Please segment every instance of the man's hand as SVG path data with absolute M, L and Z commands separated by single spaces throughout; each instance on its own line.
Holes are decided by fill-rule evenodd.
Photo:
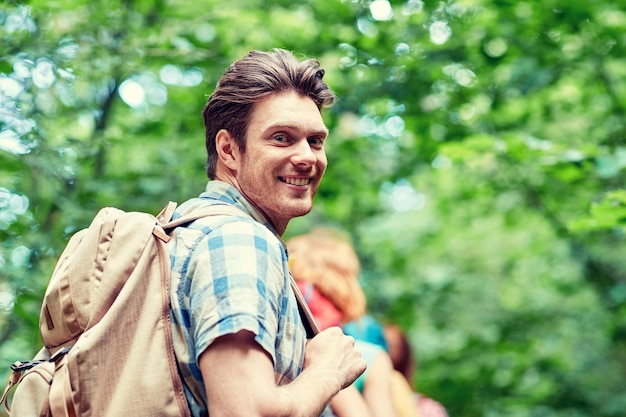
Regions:
M 331 327 L 322 331 L 312 339 L 307 342 L 304 365 L 305 372 L 308 370 L 320 375 L 321 380 L 334 379 L 337 381 L 337 390 L 342 389 L 352 384 L 366 369 L 366 363 L 355 346 L 353 337 L 345 335 L 340 327 Z
M 271 357 L 255 342 L 253 333 L 245 331 L 219 337 L 211 346 L 200 355 L 199 364 L 205 385 L 209 414 L 213 417 L 238 417 L 319 416 L 328 402 L 343 388 L 351 384 L 366 369 L 366 364 L 354 346 L 354 338 L 345 336 L 340 328 L 335 327 L 325 330 L 308 342 L 305 353 L 304 370 L 293 382 L 277 387 Z

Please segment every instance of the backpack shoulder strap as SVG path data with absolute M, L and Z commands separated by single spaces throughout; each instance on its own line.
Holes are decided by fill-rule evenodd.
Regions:
M 175 219 L 172 218 L 176 205 L 170 202 L 163 210 L 157 218 L 161 221 L 163 229 L 168 233 L 177 227 L 190 223 L 201 218 L 217 215 L 228 215 L 251 218 L 249 214 L 231 204 L 214 204 L 191 212 Z M 172 209 L 171 204 L 175 205 Z M 171 213 L 167 212 L 171 209 Z
M 299 312 L 306 330 L 307 338 L 312 338 L 320 332 L 320 328 L 309 307 L 297 284 L 290 273 L 289 275 L 290 283 L 293 292 L 297 300 L 298 304 Z

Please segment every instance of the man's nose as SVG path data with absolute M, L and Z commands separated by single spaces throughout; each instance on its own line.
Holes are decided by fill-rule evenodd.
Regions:
M 306 139 L 298 141 L 294 148 L 294 153 L 292 159 L 295 164 L 303 164 L 312 165 L 316 163 L 317 157 L 315 153 Z

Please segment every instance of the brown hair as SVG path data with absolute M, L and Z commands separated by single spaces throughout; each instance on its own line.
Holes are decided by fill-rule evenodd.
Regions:
M 391 324 L 385 324 L 383 330 L 385 339 L 387 343 L 388 351 L 394 367 L 394 369 L 402 374 L 414 389 L 414 375 L 416 366 L 417 366 L 415 357 L 408 339 L 404 331 L 399 326 Z
M 295 91 L 313 100 L 319 109 L 331 106 L 335 99 L 335 95 L 323 81 L 324 71 L 317 60 L 311 59 L 300 61 L 290 52 L 282 49 L 274 49 L 273 52 L 252 51 L 231 65 L 221 77 L 215 90 L 204 107 L 203 114 L 206 138 L 207 160 L 207 176 L 214 180 L 217 161 L 215 138 L 220 129 L 227 129 L 233 136 L 241 152 L 245 152 L 247 128 L 253 104 L 272 94 L 290 91 Z
M 312 283 L 322 295 L 331 301 L 342 313 L 342 322 L 348 322 L 359 318 L 365 314 L 366 306 L 366 300 L 365 295 L 358 281 L 360 266 L 358 258 L 350 242 L 329 230 L 325 229 L 318 229 L 311 233 L 297 236 L 287 242 L 290 260 L 289 264 L 294 279 Z

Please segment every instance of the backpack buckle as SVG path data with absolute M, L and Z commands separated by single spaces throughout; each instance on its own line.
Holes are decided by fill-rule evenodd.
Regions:
M 17 361 L 10 365 L 11 370 L 14 372 L 22 372 L 28 370 L 41 363 L 45 362 L 45 360 L 37 360 L 33 361 Z

